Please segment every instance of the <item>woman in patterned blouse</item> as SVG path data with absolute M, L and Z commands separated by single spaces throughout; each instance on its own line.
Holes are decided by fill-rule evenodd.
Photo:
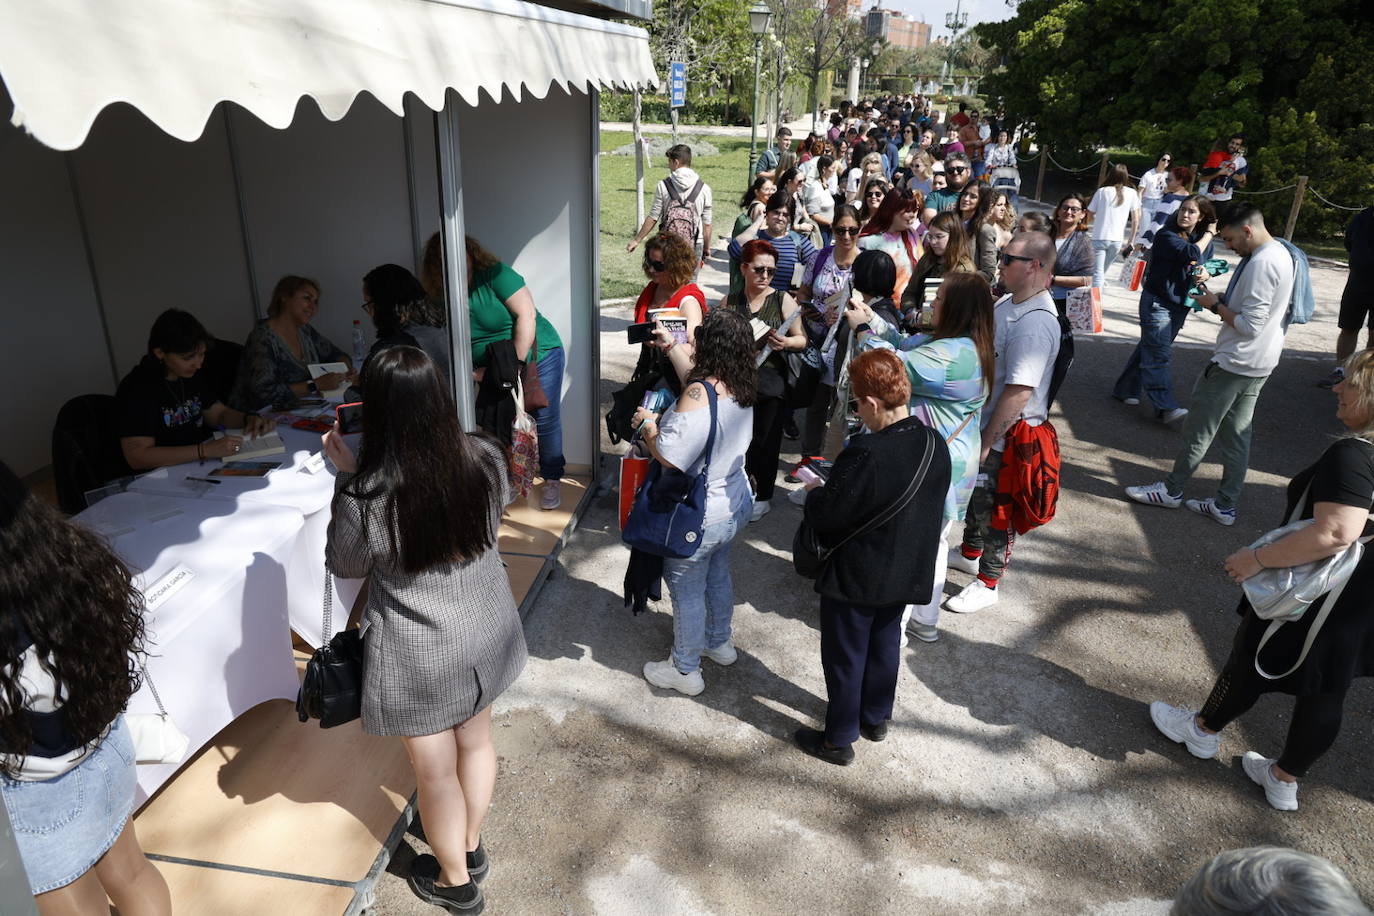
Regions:
M 256 325 L 246 342 L 233 397 L 234 406 L 249 410 L 267 406 L 288 407 L 323 390 L 332 390 L 355 378 L 351 357 L 309 325 L 319 308 L 320 288 L 315 281 L 300 276 L 287 276 L 278 281 L 272 295 L 267 317 Z M 348 373 L 328 373 L 312 380 L 308 367 L 311 363 L 341 362 L 349 367 Z

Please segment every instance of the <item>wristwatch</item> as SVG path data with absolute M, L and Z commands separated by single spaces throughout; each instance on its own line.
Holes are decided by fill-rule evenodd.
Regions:
M 306 382 L 307 388 L 307 392 L 310 394 L 318 394 L 319 390 L 317 385 L 314 380 L 310 380 Z

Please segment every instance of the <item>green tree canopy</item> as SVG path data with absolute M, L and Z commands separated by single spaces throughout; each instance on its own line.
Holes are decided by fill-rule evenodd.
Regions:
M 1171 149 L 1180 161 L 1201 162 L 1213 145 L 1235 131 L 1245 135 L 1251 167 L 1249 191 L 1280 188 L 1304 173 L 1325 197 L 1352 206 L 1374 204 L 1374 24 L 1361 0 L 1158 0 L 1150 5 L 1132 0 L 1021 0 L 1011 20 L 979 26 L 978 33 L 1004 67 L 983 84 L 986 94 L 1002 97 L 1011 117 L 1033 124 L 1039 140 L 1056 148 L 1079 150 L 1124 144 L 1148 151 Z M 1304 206 L 1302 231 L 1325 235 L 1344 224 L 1349 215 L 1320 206 Z M 1281 227 L 1291 196 L 1276 194 L 1254 198 Z

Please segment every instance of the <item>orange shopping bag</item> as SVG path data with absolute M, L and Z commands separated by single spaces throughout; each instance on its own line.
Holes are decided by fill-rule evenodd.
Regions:
M 633 449 L 621 457 L 619 480 L 619 528 L 623 530 L 640 487 L 647 476 L 652 458 L 640 457 Z

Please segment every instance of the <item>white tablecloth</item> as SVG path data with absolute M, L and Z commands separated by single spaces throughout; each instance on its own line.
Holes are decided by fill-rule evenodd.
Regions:
M 206 476 L 221 463 L 216 459 L 161 468 L 142 475 L 131 484 L 129 490 L 154 496 L 190 498 L 202 501 L 243 505 L 264 504 L 295 508 L 304 519 L 298 527 L 299 536 L 286 567 L 286 598 L 291 629 L 312 646 L 321 646 L 324 552 L 335 480 L 332 466 L 327 463 L 313 474 L 302 469 L 321 449 L 320 434 L 293 429 L 285 424 L 277 426 L 287 453 L 262 460 L 281 461 L 283 466 L 261 478 L 214 478 L 224 483 L 210 484 L 186 480 L 187 476 Z M 361 581 L 335 579 L 335 630 L 343 628 Z M 230 537 L 252 539 L 253 531 L 235 524 Z M 346 437 L 356 450 L 357 436 Z
M 288 572 L 305 523 L 299 510 L 263 503 L 197 499 L 148 498 L 139 493 L 113 495 L 77 517 L 78 521 L 113 534 L 121 520 L 138 521 L 138 527 L 111 538 L 112 547 L 139 577 L 145 590 L 180 565 L 190 570 L 194 577 L 145 616 L 150 659 L 147 669 L 172 719 L 190 737 L 192 754 L 240 714 L 271 698 L 295 698 L 298 682 L 288 634 Z M 178 769 L 176 765 L 138 766 L 140 801 L 152 793 Z M 146 684 L 130 702 L 130 712 L 156 712 L 155 702 Z

